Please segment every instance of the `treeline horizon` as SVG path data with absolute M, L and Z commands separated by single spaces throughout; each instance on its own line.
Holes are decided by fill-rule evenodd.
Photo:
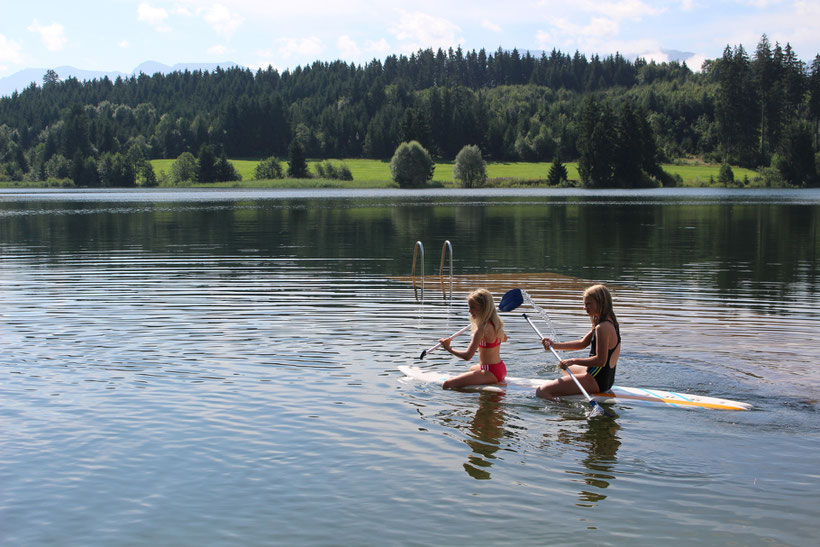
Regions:
M 465 145 L 477 145 L 488 161 L 575 161 L 589 155 L 584 144 L 593 141 L 591 118 L 597 117 L 599 131 L 613 130 L 608 112 L 621 112 L 627 106 L 644 127 L 640 138 L 653 140 L 657 163 L 693 156 L 712 162 L 769 170 L 790 186 L 817 185 L 818 122 L 820 118 L 820 54 L 807 66 L 788 45 L 771 44 L 764 34 L 751 56 L 742 46 L 727 46 L 722 57 L 704 62 L 701 72 L 694 72 L 683 62 L 630 61 L 618 54 L 603 57 L 554 51 L 538 56 L 500 48 L 497 52 L 429 49 L 358 65 L 341 61 L 319 62 L 289 70 L 236 68 L 97 79 L 83 82 L 48 71 L 41 86 L 34 85 L 0 100 L 0 180 L 41 180 L 66 177 L 83 186 L 129 185 L 149 159 L 174 159 L 186 151 L 196 155 L 205 147 L 230 158 L 286 158 L 291 143 L 298 140 L 309 158 L 390 158 L 400 143 L 416 140 L 435 157 L 449 162 Z

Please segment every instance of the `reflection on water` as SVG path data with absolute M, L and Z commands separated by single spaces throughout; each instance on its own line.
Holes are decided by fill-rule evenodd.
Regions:
M 568 473 L 580 475 L 584 483 L 595 490 L 580 490 L 578 506 L 589 507 L 604 500 L 607 496 L 603 491 L 609 487 L 612 481 L 616 478 L 615 471 L 617 460 L 616 455 L 621 442 L 618 436 L 620 428 L 616 419 L 604 417 L 595 417 L 587 420 L 575 428 L 563 428 L 559 430 L 557 438 L 560 442 L 578 447 L 586 454 L 581 461 L 586 470 L 582 471 L 568 471 Z
M 483 480 L 491 478 L 490 469 L 495 458 L 495 453 L 499 450 L 501 438 L 504 434 L 504 418 L 503 394 L 481 393 L 478 402 L 478 407 L 470 425 L 468 437 L 465 443 L 473 450 L 464 466 L 466 472 L 475 479 Z
M 373 544 L 372 522 L 381 522 L 377 544 L 458 544 L 468 535 L 489 544 L 576 541 L 594 544 L 614 541 L 602 531 L 646 542 L 684 537 L 707 543 L 756 544 L 764 537 L 799 545 L 815 535 L 811 480 L 818 443 L 816 412 L 820 383 L 814 369 L 820 305 L 818 254 L 818 194 L 443 192 L 438 193 L 161 192 L 7 192 L 0 203 L 0 462 L 0 544 L 45 545 L 66 538 L 81 545 L 200 543 Z M 524 394 L 478 395 L 398 382 L 397 365 L 414 362 L 422 349 L 466 323 L 463 295 L 480 284 L 499 294 L 519 285 L 549 312 L 561 339 L 582 336 L 587 328 L 579 293 L 591 280 L 608 282 L 613 289 L 624 339 L 617 383 L 741 399 L 755 404 L 753 412 L 720 414 L 616 405 L 617 419 L 590 419 L 573 404 L 548 404 Z M 456 294 L 451 302 L 432 289 L 419 304 L 408 281 L 415 240 L 435 249 L 447 238 L 454 243 Z M 504 349 L 511 375 L 546 379 L 559 373 L 521 318 L 513 314 L 504 318 L 510 338 Z M 465 366 L 444 353 L 432 353 L 425 364 L 454 372 Z

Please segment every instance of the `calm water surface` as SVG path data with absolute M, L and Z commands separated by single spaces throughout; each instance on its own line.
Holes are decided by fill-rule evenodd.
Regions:
M 820 481 L 817 353 L 820 334 L 820 191 L 648 191 L 644 192 L 522 191 L 27 191 L 0 192 L 0 543 L 4 545 L 339 545 L 587 544 L 650 545 L 679 539 L 706 545 L 806 545 L 815 539 Z M 560 340 L 581 337 L 588 328 L 579 297 L 584 287 L 599 280 L 611 284 L 624 340 L 616 383 L 730 398 L 754 404 L 751 412 L 700 411 L 621 404 L 612 406 L 616 419 L 588 418 L 584 403 L 545 403 L 532 396 L 459 393 L 402 380 L 396 366 L 416 363 L 421 350 L 467 323 L 465 293 L 480 285 L 499 293 L 521 286 L 549 312 Z M 516 311 L 505 317 L 510 340 L 501 350 L 512 375 L 551 378 L 559 372 Z M 443 296 L 438 275 L 443 241 L 454 245 L 454 297 Z M 425 290 L 414 292 L 409 277 L 415 241 L 425 243 Z M 467 365 L 443 353 L 432 353 L 422 365 L 456 373 Z

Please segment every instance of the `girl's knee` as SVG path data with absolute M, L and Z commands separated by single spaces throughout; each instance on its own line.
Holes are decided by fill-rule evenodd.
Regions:
M 542 398 L 549 399 L 553 399 L 553 397 L 550 392 L 547 388 L 547 386 L 541 386 L 537 388 L 536 389 L 536 396 Z

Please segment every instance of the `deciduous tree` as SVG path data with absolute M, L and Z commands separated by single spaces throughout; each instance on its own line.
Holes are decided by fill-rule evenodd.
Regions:
M 418 187 L 422 186 L 432 179 L 434 173 L 435 165 L 428 152 L 416 141 L 399 144 L 392 158 L 390 164 L 392 179 L 402 187 Z
M 461 182 L 461 186 L 467 188 L 478 187 L 483 185 L 487 178 L 486 164 L 477 145 L 466 145 L 461 150 L 456 157 L 453 174 L 455 179 Z

